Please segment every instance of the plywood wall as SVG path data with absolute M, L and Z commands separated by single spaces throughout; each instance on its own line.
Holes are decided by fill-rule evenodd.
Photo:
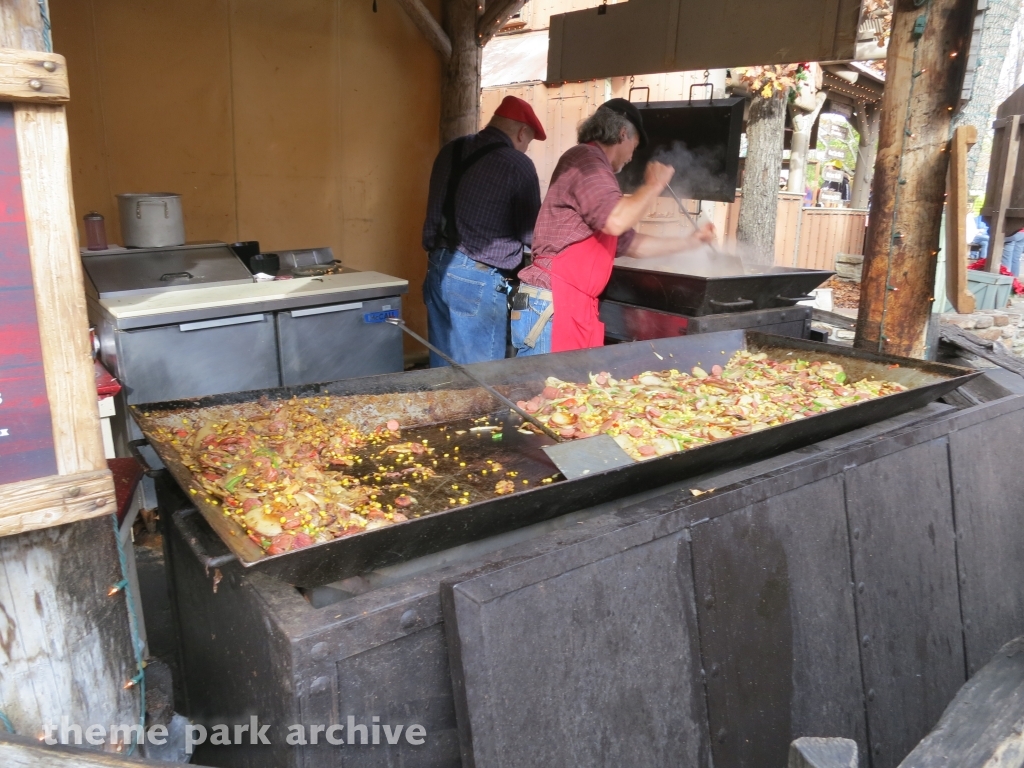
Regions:
M 420 290 L 426 260 L 419 244 L 430 169 L 438 144 L 440 69 L 436 55 L 395 2 L 378 0 L 376 14 L 368 0 L 50 0 L 54 48 L 68 59 L 73 99 L 68 108 L 75 200 L 78 216 L 95 209 L 106 217 L 109 239 L 121 241 L 115 194 L 121 192 L 166 191 L 182 193 L 187 239 L 259 240 L 264 250 L 329 245 L 347 265 L 389 273 L 411 280 L 407 315 L 423 331 L 425 319 Z M 438 13 L 439 0 L 426 0 L 432 11 Z

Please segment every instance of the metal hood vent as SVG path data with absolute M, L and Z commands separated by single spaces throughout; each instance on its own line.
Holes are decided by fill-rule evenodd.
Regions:
M 852 60 L 855 56 L 861 0 L 773 0 L 768 4 L 751 0 L 721 0 L 711 3 L 688 0 L 633 0 L 550 17 L 547 82 L 581 81 L 629 75 L 815 61 Z

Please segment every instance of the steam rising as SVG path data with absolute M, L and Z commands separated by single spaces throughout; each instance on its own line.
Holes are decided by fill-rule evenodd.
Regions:
M 713 147 L 699 147 L 691 151 L 683 141 L 674 141 L 671 146 L 659 146 L 651 156 L 651 160 L 672 166 L 676 172 L 671 185 L 679 196 L 688 199 L 713 199 L 732 196 L 734 190 L 729 188 L 729 179 L 723 171 L 725 167 L 725 148 L 719 144 Z

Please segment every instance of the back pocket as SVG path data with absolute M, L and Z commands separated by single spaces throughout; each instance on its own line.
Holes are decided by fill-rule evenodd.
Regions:
M 450 311 L 457 316 L 473 317 L 479 313 L 486 283 L 469 279 L 449 273 L 447 277 L 447 297 Z

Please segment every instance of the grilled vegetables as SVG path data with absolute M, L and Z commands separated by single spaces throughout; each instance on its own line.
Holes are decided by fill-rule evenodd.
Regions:
M 633 459 L 644 459 L 688 449 L 905 390 L 901 384 L 868 379 L 852 382 L 839 363 L 793 359 L 782 362 L 769 359 L 765 353 L 737 352 L 724 367 L 715 364 L 710 371 L 695 366 L 688 374 L 675 370 L 642 373 L 629 379 L 617 380 L 607 373 L 592 374 L 586 384 L 572 384 L 549 377 L 541 394 L 518 405 L 566 438 L 584 438 L 607 432 Z

